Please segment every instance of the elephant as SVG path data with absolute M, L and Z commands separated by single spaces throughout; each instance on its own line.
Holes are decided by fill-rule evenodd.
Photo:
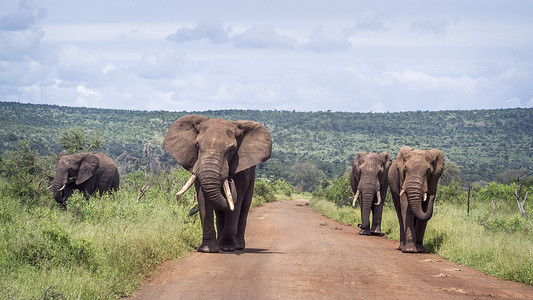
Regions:
M 180 165 L 192 174 L 189 180 L 176 196 L 180 196 L 188 190 L 194 182 L 197 197 L 202 229 L 202 241 L 197 251 L 207 253 L 241 250 L 245 248 L 245 241 L 244 237 L 248 213 L 252 199 L 254 186 L 256 165 L 269 159 L 271 154 L 272 140 L 269 130 L 261 124 L 253 121 L 231 121 L 206 117 L 199 115 L 186 115 L 174 121 L 167 133 L 162 146 L 177 160 Z M 214 225 L 214 211 L 216 215 L 216 232 Z
M 60 205 L 61 209 L 66 209 L 66 204 L 68 199 L 72 194 L 74 189 L 80 190 L 88 201 L 90 195 L 94 195 L 98 190 L 100 195 L 107 191 L 115 191 L 119 189 L 119 173 L 116 164 L 108 157 L 100 152 L 95 154 L 89 153 L 69 154 L 65 149 L 58 154 L 56 161 L 56 173 L 51 187 L 53 191 L 54 198 Z
M 443 171 L 444 165 L 444 153 L 436 149 L 427 150 L 413 149 L 407 146 L 405 146 L 400 149 L 396 159 L 391 166 L 388 174 L 391 193 L 398 218 L 400 230 L 400 244 L 398 249 L 407 253 L 418 253 L 425 252 L 423 245 L 423 240 L 428 220 L 432 217 L 437 186 L 438 181 Z
M 355 194 L 353 198 L 353 205 L 355 208 L 355 201 L 359 200 L 361 212 L 361 221 L 359 235 L 381 235 L 381 221 L 384 202 L 388 188 L 388 171 L 392 161 L 388 153 L 384 152 L 379 154 L 370 152 L 358 152 L 353 162 L 350 174 L 350 181 L 352 189 Z M 371 228 L 369 218 L 372 210 L 372 226 Z

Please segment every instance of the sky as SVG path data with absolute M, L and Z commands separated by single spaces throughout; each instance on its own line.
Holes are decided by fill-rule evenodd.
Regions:
M 172 1 L 168 0 L 97 0 L 87 1 L 53 0 L 25 1 L 5 0 L 0 5 L 0 101 L 121 109 L 179 111 L 196 111 L 232 109 L 319 111 L 376 112 L 459 110 L 533 107 L 533 0 L 371 1 L 349 0 L 225 0 Z

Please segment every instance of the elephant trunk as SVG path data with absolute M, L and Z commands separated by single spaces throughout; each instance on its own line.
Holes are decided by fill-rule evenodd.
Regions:
M 223 180 L 219 171 L 221 166 L 216 162 L 205 162 L 202 167 L 202 170 L 198 174 L 199 181 L 207 202 L 208 201 L 211 203 L 214 209 L 226 211 L 230 208 L 228 204 L 227 199 L 223 197 L 222 190 Z
M 433 213 L 434 197 L 430 197 L 427 206 L 426 210 L 424 213 L 423 201 L 426 201 L 427 192 L 422 189 L 422 187 L 411 187 L 401 191 L 404 193 L 400 197 L 407 197 L 408 206 L 415 216 L 422 221 L 427 221 L 431 218 Z
M 370 183 L 364 184 L 363 182 L 358 186 L 361 187 L 357 190 L 361 192 L 361 204 L 360 202 L 361 210 L 361 229 L 370 229 L 370 213 L 374 204 L 374 200 L 376 195 L 376 191 L 380 189 L 376 184 Z

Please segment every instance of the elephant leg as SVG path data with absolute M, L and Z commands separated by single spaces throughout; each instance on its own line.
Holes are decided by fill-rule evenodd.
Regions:
M 211 204 L 206 200 L 204 195 L 200 188 L 200 185 L 195 183 L 196 193 L 197 191 L 198 205 L 199 209 L 202 228 L 202 243 L 197 250 L 200 252 L 212 253 L 220 251 L 217 245 L 216 233 L 214 225 L 214 217 L 213 208 Z
M 401 201 L 401 207 L 403 219 L 404 237 L 404 243 L 402 247 L 402 252 L 406 252 L 413 253 L 418 252 L 415 245 L 416 233 L 415 235 L 414 220 L 415 218 L 413 213 L 408 206 L 407 201 Z
M 372 221 L 371 234 L 374 235 L 380 235 L 382 234 L 381 229 L 381 223 L 383 207 L 383 199 L 381 205 L 373 205 L 372 212 L 373 218 L 372 216 Z
M 234 178 L 236 197 L 235 208 L 233 212 L 225 212 L 225 226 L 220 240 L 219 238 L 219 248 L 224 251 L 231 251 L 243 249 L 245 245 L 244 238 L 244 228 L 246 225 L 246 220 L 249 208 L 250 208 L 253 191 L 253 178 L 250 176 L 254 173 L 250 170 L 246 170 L 236 174 Z
M 404 236 L 404 231 L 403 220 L 399 196 L 397 194 L 391 193 L 393 200 L 393 204 L 394 204 L 398 219 L 399 223 L 400 235 L 400 243 L 397 249 L 400 250 L 403 248 L 405 239 Z
M 240 202 L 235 203 L 234 211 L 222 212 L 224 215 L 224 219 L 223 228 L 219 235 L 218 244 L 219 249 L 223 251 L 235 251 L 236 247 L 236 240 L 237 222 L 240 206 Z
M 417 252 L 425 252 L 425 248 L 423 246 L 423 241 L 427 224 L 427 221 L 415 220 L 415 235 L 416 239 L 415 241 L 415 245 L 417 249 Z
M 245 248 L 245 231 L 247 223 L 247 218 L 251 204 L 253 195 L 255 176 L 255 166 L 250 170 L 250 174 L 244 178 L 248 183 L 248 187 L 246 192 L 244 194 L 242 201 L 242 205 L 238 222 L 237 233 L 236 241 L 237 239 L 236 249 L 241 250 Z
M 225 225 L 225 221 L 226 217 L 224 212 L 216 210 L 215 209 L 216 221 L 217 239 L 220 239 Z

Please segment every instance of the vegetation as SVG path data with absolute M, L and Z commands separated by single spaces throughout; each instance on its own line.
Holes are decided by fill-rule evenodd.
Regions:
M 468 191 L 462 189 L 455 181 L 446 186 L 442 185 L 438 188 L 433 217 L 428 223 L 423 246 L 429 251 L 460 264 L 478 269 L 503 279 L 513 280 L 533 285 L 533 218 L 524 216 L 519 211 L 514 193 L 517 189 L 517 183 L 506 184 L 492 183 L 486 186 L 474 186 L 470 194 L 470 206 L 468 207 Z M 311 206 L 320 212 L 342 223 L 356 225 L 361 222 L 360 210 L 351 208 L 351 206 L 337 207 L 346 196 L 353 196 L 347 175 L 335 180 L 329 188 L 316 190 Z M 389 192 L 384 207 L 382 222 L 382 232 L 392 239 L 399 240 L 399 227 L 395 210 Z M 521 189 L 520 199 L 524 198 L 526 192 L 531 195 L 533 187 Z M 525 209 L 528 216 L 533 215 L 533 205 L 529 204 Z
M 164 135 L 174 120 L 188 113 L 182 112 L 107 110 L 0 102 L 0 269 L 0 294 L 2 298 L 118 298 L 129 294 L 158 263 L 183 256 L 199 244 L 201 232 L 198 216 L 188 216 L 195 202 L 193 191 L 187 192 L 176 205 L 174 194 L 190 177 L 161 146 Z M 426 232 L 426 249 L 462 264 L 469 265 L 500 277 L 533 284 L 533 213 L 531 201 L 523 203 L 525 211 L 520 214 L 514 193 L 520 181 L 519 199 L 524 199 L 526 191 L 532 197 L 533 175 L 533 108 L 496 110 L 383 113 L 304 112 L 227 110 L 201 112 L 205 116 L 235 120 L 253 120 L 264 124 L 273 135 L 273 151 L 271 160 L 258 166 L 253 205 L 280 199 L 291 199 L 295 193 L 314 191 L 312 207 L 344 223 L 356 224 L 360 222 L 359 210 L 348 207 L 336 208 L 352 194 L 347 171 L 358 151 L 388 151 L 393 159 L 400 147 L 406 145 L 416 148 L 438 148 L 446 154 L 446 166 L 440 182 L 434 216 Z M 86 201 L 77 191 L 71 198 L 67 211 L 61 211 L 45 188 L 52 182 L 57 154 L 64 148 L 71 152 L 102 151 L 118 163 L 121 176 L 121 191 Z M 389 238 L 400 239 L 397 218 L 388 192 L 383 215 L 382 230 Z
M 253 120 L 264 124 L 272 134 L 274 143 L 272 158 L 257 168 L 258 176 L 273 179 L 282 178 L 294 185 L 300 184 L 291 172 L 293 166 L 304 163 L 313 165 L 317 169 L 305 168 L 311 173 L 314 169 L 319 182 L 341 176 L 351 164 L 356 153 L 360 151 L 388 151 L 393 160 L 401 146 L 407 145 L 416 148 L 436 148 L 444 151 L 447 161 L 453 161 L 460 171 L 462 185 L 467 186 L 472 182 L 481 180 L 490 182 L 497 179 L 497 175 L 507 170 L 518 170 L 529 175 L 533 174 L 533 121 L 533 107 L 495 110 L 380 113 L 314 112 L 233 110 L 199 112 L 205 116 L 235 120 Z M 56 154 L 64 149 L 58 138 L 66 130 L 82 128 L 88 136 L 106 140 L 100 151 L 115 159 L 125 152 L 137 157 L 143 157 L 143 145 L 150 140 L 163 138 L 173 121 L 189 112 L 139 111 L 82 108 L 0 102 L 0 155 L 11 148 L 14 143 L 25 139 L 29 140 L 32 148 L 42 155 Z M 172 163 L 176 162 L 165 152 L 162 161 Z M 303 191 L 309 188 L 299 186 Z
M 201 223 L 198 215 L 189 216 L 189 212 L 196 202 L 194 190 L 188 191 L 176 205 L 175 194 L 191 175 L 181 167 L 152 169 L 152 173 L 146 173 L 146 169 L 139 168 L 123 175 L 121 179 L 121 189 L 114 193 L 92 198 L 88 203 L 78 190 L 69 200 L 68 211 L 61 210 L 46 188 L 53 178 L 48 175 L 55 168 L 55 158 L 41 157 L 24 142 L 8 152 L 2 159 L 4 176 L 0 177 L 0 285 L 0 299 L 104 299 L 124 297 L 131 294 L 147 275 L 154 270 L 156 265 L 166 260 L 179 258 L 194 250 L 201 242 Z M 282 180 L 271 181 L 259 179 L 256 185 L 254 205 L 274 201 L 277 193 L 289 198 L 293 187 Z M 144 192 L 143 197 L 139 198 L 139 188 L 146 183 L 148 174 L 150 185 Z M 128 161 L 121 161 L 120 165 L 125 169 Z M 145 157 L 153 161 L 154 155 Z

